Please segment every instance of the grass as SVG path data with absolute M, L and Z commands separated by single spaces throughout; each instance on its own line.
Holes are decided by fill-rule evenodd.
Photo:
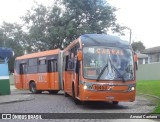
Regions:
M 138 81 L 137 84 L 137 93 L 141 93 L 153 95 L 159 98 L 156 102 L 157 104 L 157 106 L 153 112 L 154 113 L 160 113 L 160 81 Z

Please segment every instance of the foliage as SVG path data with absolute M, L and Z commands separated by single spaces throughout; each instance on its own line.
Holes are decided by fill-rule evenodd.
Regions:
M 137 84 L 137 93 L 149 94 L 152 95 L 157 96 L 160 100 L 160 89 L 159 91 L 160 87 L 160 81 L 138 81 Z M 158 101 L 156 109 L 155 108 L 154 113 L 160 113 L 160 102 L 158 99 L 157 103 Z
M 0 46 L 4 46 L 4 41 L 6 47 L 9 47 L 13 49 L 16 55 L 11 59 L 10 65 L 10 69 L 13 70 L 13 62 L 16 57 L 24 54 L 24 52 L 30 53 L 40 51 L 58 48 L 62 49 L 68 45 L 71 41 L 77 38 L 81 35 L 87 33 L 107 33 L 110 29 L 114 32 L 122 33 L 123 27 L 116 23 L 116 17 L 114 13 L 116 9 L 108 4 L 106 0 L 82 0 L 78 1 L 72 0 L 62 0 L 58 1 L 54 0 L 54 4 L 50 7 L 42 6 L 44 5 L 35 4 L 30 11 L 29 9 L 26 14 L 22 17 L 21 17 L 24 23 L 22 25 L 15 23 L 12 24 L 4 22 L 0 28 Z
M 79 1 L 69 0 L 63 0 L 59 2 L 57 2 L 52 7 L 48 8 L 44 7 L 46 6 L 38 5 L 37 3 L 37 7 L 35 7 L 30 11 L 28 11 L 26 15 L 23 18 L 24 21 L 29 30 L 29 40 L 34 48 L 34 49 L 39 50 L 44 50 L 56 48 L 63 48 L 63 47 L 68 45 L 68 44 L 79 36 L 86 33 L 107 33 L 108 30 L 111 29 L 115 32 L 121 32 L 122 28 L 119 24 L 116 23 L 116 17 L 114 13 L 116 10 L 115 8 L 110 6 L 105 0 L 83 0 Z
M 8 23 L 4 22 L 0 29 L 0 47 L 5 47 L 12 48 L 15 54 L 15 56 L 10 59 L 9 64 L 10 70 L 13 72 L 14 61 L 15 57 L 16 57 L 23 54 L 23 48 L 24 42 L 23 37 L 24 39 L 24 34 L 22 30 L 22 27 L 19 25 L 15 23 L 13 24 Z
M 133 42 L 131 45 L 134 51 L 141 51 L 145 49 L 145 48 L 144 44 L 140 41 L 136 42 Z

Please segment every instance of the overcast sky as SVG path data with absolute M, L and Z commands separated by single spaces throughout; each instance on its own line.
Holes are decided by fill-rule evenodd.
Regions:
M 132 41 L 142 41 L 147 48 L 156 46 L 160 46 L 160 41 L 159 37 L 160 33 L 160 13 L 159 15 L 160 9 L 160 1 L 158 0 L 107 0 L 110 4 L 120 9 L 116 12 L 117 18 L 117 22 L 132 29 Z M 41 3 L 47 6 L 52 4 L 52 0 L 4 0 L 0 0 L 0 25 L 4 21 L 13 23 L 14 22 L 20 23 L 21 22 L 19 18 L 21 16 L 25 15 L 27 9 L 29 9 L 33 6 L 34 2 L 34 1 L 38 1 L 38 3 Z M 129 30 L 125 30 L 126 36 L 121 38 L 129 41 Z

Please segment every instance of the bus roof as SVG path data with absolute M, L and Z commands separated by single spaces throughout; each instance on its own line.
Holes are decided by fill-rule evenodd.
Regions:
M 109 35 L 105 34 L 84 34 L 86 35 L 81 35 L 80 38 L 84 47 L 87 46 L 104 46 L 119 47 L 130 47 L 130 43 L 127 41 L 125 41 L 116 36 Z
M 31 58 L 41 57 L 50 55 L 57 54 L 60 52 L 60 49 L 56 49 L 52 50 L 45 51 L 34 53 L 24 55 L 16 58 L 16 60 L 26 59 Z

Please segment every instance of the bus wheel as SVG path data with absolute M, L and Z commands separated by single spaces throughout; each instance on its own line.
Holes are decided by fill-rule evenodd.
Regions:
M 82 102 L 76 98 L 75 99 L 75 94 L 74 85 L 72 85 L 72 92 L 73 102 L 74 100 L 75 104 L 79 105 L 83 103 Z
M 69 97 L 69 95 L 65 92 L 64 91 L 64 96 L 67 97 Z
M 49 93 L 52 94 L 56 94 L 60 91 L 56 90 L 50 90 Z
M 37 94 L 43 92 L 41 91 L 36 90 L 36 86 L 35 82 L 31 82 L 29 87 L 31 92 L 34 94 Z
M 116 101 L 111 102 L 115 105 L 116 105 L 120 102 Z

